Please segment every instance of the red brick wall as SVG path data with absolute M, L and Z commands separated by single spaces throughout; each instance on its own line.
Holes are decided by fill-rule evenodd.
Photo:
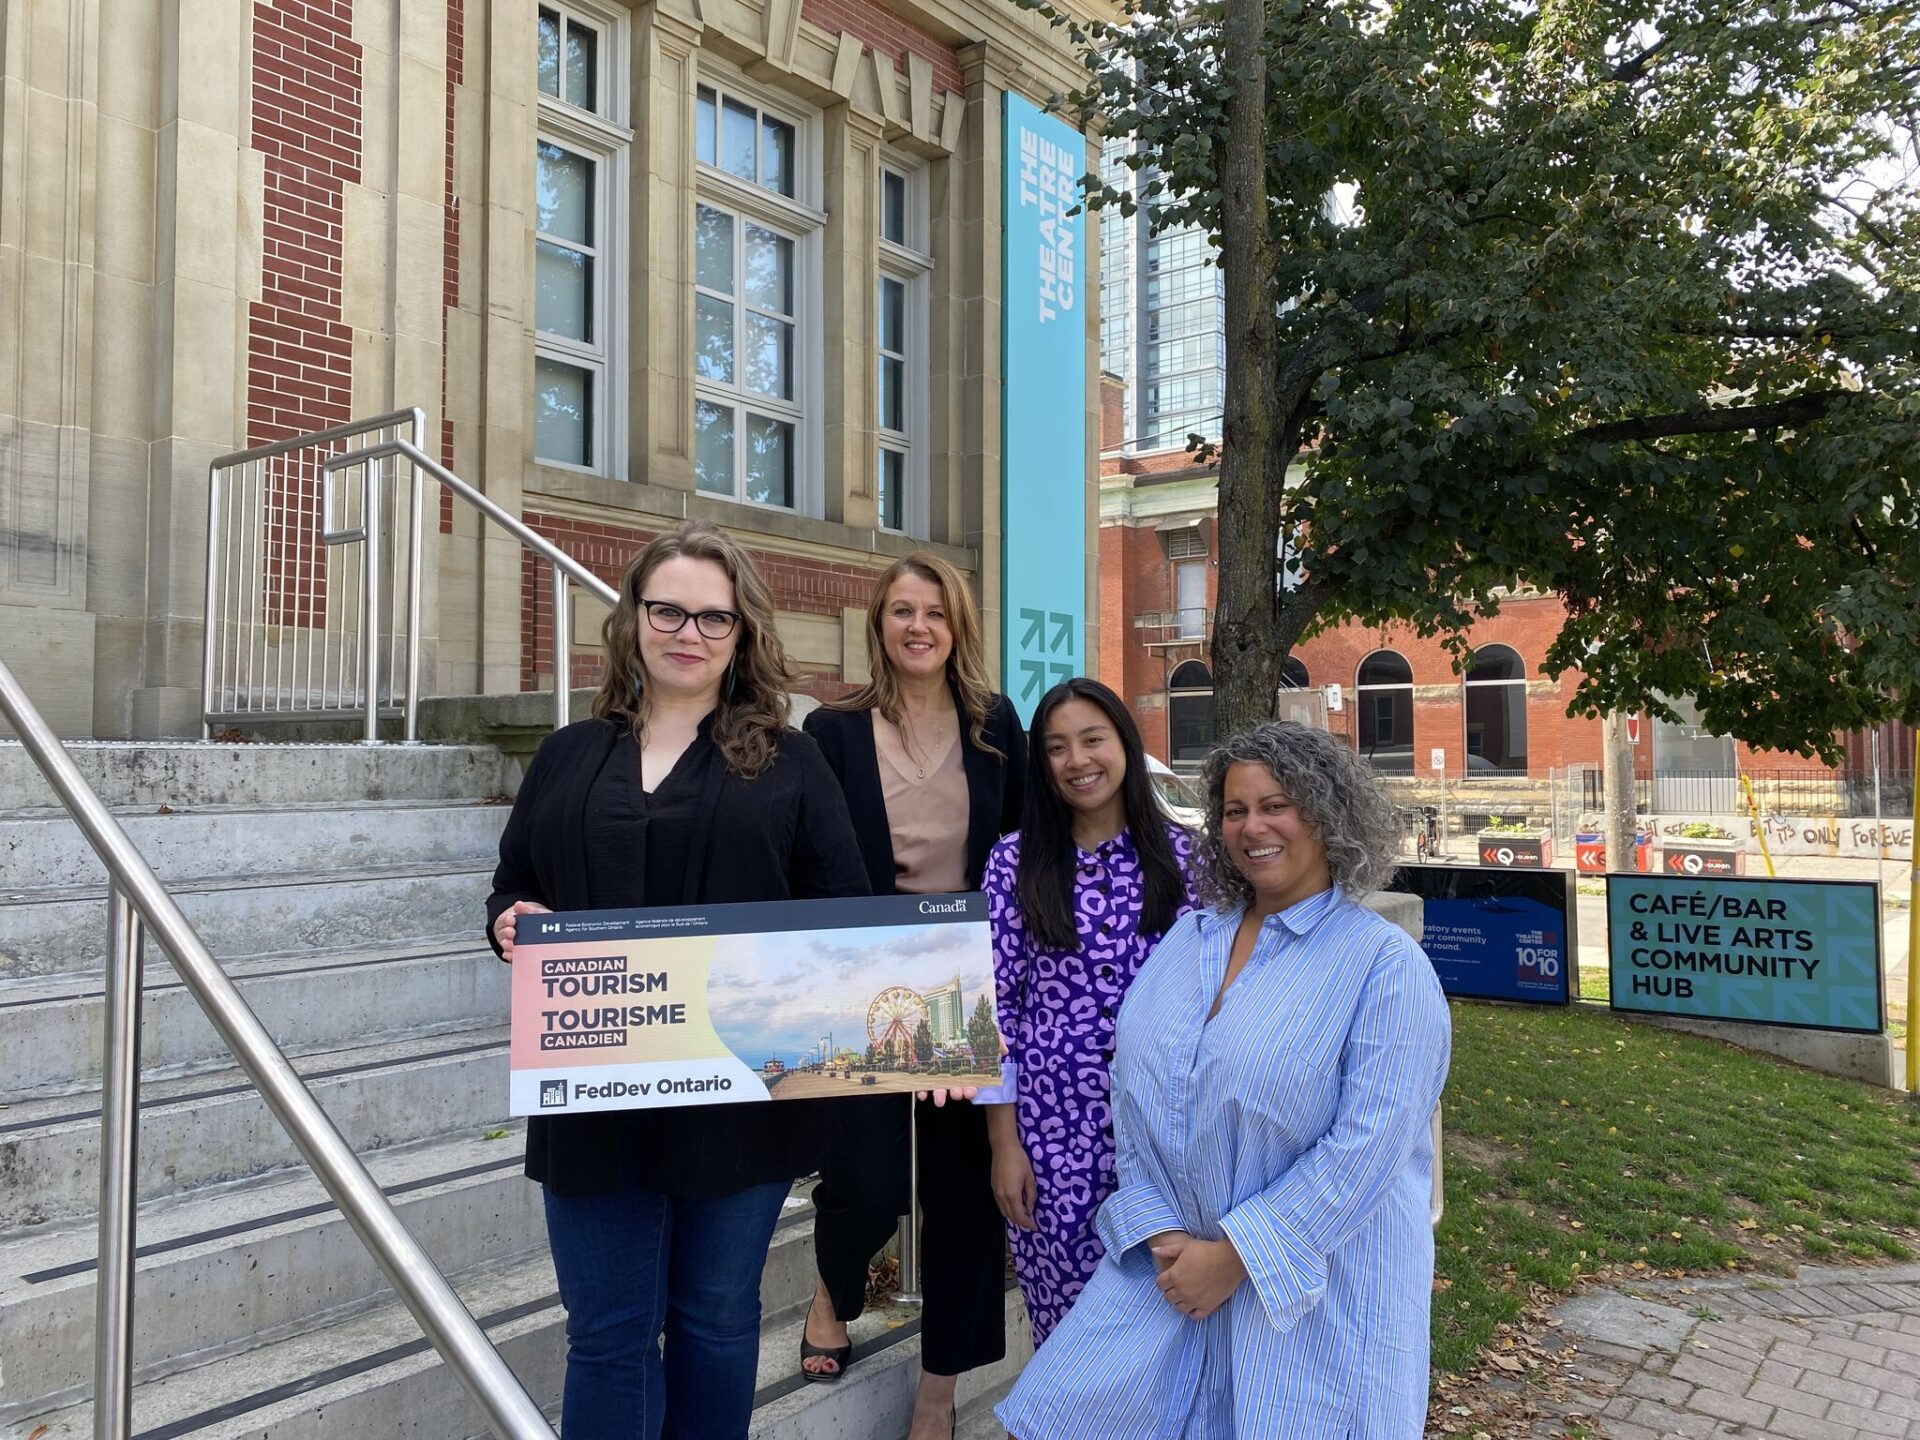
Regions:
M 877 571 L 857 566 L 808 560 L 749 547 L 748 553 L 773 593 L 778 610 L 839 617 L 843 608 L 866 606 Z M 609 583 L 617 585 L 629 562 L 654 536 L 654 532 L 528 512 L 526 523 Z M 532 689 L 550 661 L 552 638 L 551 572 L 545 563 L 524 551 L 522 571 L 523 625 L 521 675 L 523 689 Z M 856 688 L 842 681 L 836 671 L 802 672 L 794 692 L 829 700 Z M 603 674 L 600 656 L 575 654 L 571 661 L 574 686 L 598 685 Z M 598 633 L 573 635 L 575 647 L 597 645 Z
M 1162 757 L 1167 753 L 1166 680 L 1185 659 L 1209 660 L 1203 645 L 1149 646 L 1134 622 L 1136 615 L 1172 609 L 1172 569 L 1157 531 L 1111 524 L 1100 531 L 1101 680 L 1117 691 L 1136 712 L 1148 751 Z M 1347 702 L 1343 712 L 1328 716 L 1330 730 L 1351 738 L 1356 720 L 1354 686 L 1359 663 L 1376 648 L 1393 648 L 1408 660 L 1415 688 L 1414 741 L 1417 774 L 1427 776 L 1430 749 L 1444 748 L 1449 778 L 1465 776 L 1465 728 L 1461 680 L 1439 639 L 1418 637 L 1406 626 L 1371 627 L 1346 625 L 1296 645 L 1293 656 L 1307 666 L 1310 685 L 1341 684 Z M 1555 596 L 1510 599 L 1498 614 L 1469 628 L 1471 645 L 1506 644 L 1518 652 L 1528 672 L 1527 749 L 1529 774 L 1537 778 L 1573 765 L 1599 765 L 1602 760 L 1602 722 L 1565 713 L 1581 677 L 1573 670 L 1551 681 L 1540 672 L 1542 658 L 1564 623 L 1564 608 Z M 1735 747 L 1738 765 L 1806 772 L 1826 769 L 1816 759 L 1754 748 L 1742 742 Z M 1637 773 L 1650 776 L 1654 746 L 1649 723 L 1643 722 L 1643 739 L 1635 754 Z M 1207 604 L 1216 603 L 1218 567 L 1209 570 Z M 1218 555 L 1212 521 L 1208 521 L 1210 548 Z
M 247 441 L 256 445 L 343 423 L 351 417 L 351 332 L 341 319 L 342 184 L 358 180 L 361 133 L 360 51 L 351 38 L 351 0 L 255 0 L 249 130 L 252 147 L 264 156 L 262 299 L 249 305 L 247 356 Z M 314 517 L 317 476 L 290 456 L 268 465 L 266 563 L 280 584 L 268 594 L 279 620 L 312 624 L 325 602 L 324 556 Z
M 904 68 L 904 54 L 913 52 L 932 63 L 935 91 L 962 92 L 964 87 L 956 53 L 930 33 L 868 0 L 803 0 L 803 18 L 830 33 L 850 32 L 874 50 L 893 58 L 899 68 Z
M 1168 677 L 1183 662 L 1195 659 L 1207 663 L 1205 642 L 1148 646 L 1145 635 L 1134 622 L 1142 613 L 1170 611 L 1174 606 L 1174 569 L 1158 532 L 1149 527 L 1102 526 L 1100 540 L 1101 679 L 1125 699 L 1136 715 L 1147 751 L 1163 760 L 1168 755 L 1168 731 L 1164 699 Z M 1210 562 L 1205 603 L 1211 608 L 1217 597 L 1217 570 Z M 1201 525 L 1213 551 L 1214 522 L 1209 519 Z
M 1419 776 L 1431 775 L 1428 763 L 1430 749 L 1445 749 L 1447 776 L 1465 778 L 1465 724 L 1460 675 L 1453 669 L 1452 658 L 1438 638 L 1421 638 L 1402 625 L 1375 628 L 1348 624 L 1301 643 L 1293 653 L 1307 667 L 1310 685 L 1341 684 L 1347 702 L 1343 714 L 1329 716 L 1330 727 L 1351 737 L 1356 721 L 1354 686 L 1359 663 L 1374 650 L 1388 647 L 1405 657 L 1414 673 L 1414 763 Z M 1556 683 L 1540 673 L 1541 657 L 1562 626 L 1565 611 L 1556 597 L 1509 600 L 1499 615 L 1476 624 L 1467 632 L 1472 645 L 1504 644 L 1517 651 L 1528 675 L 1527 752 L 1529 774 L 1541 777 L 1572 764 L 1601 763 L 1601 722 L 1567 717 L 1566 707 L 1580 678 L 1577 672 L 1563 672 Z
M 254 444 L 344 422 L 350 414 L 351 334 L 341 319 L 342 183 L 360 179 L 361 57 L 351 37 L 351 0 L 256 0 L 254 11 L 251 117 L 252 147 L 264 155 L 263 298 L 249 307 L 248 434 Z

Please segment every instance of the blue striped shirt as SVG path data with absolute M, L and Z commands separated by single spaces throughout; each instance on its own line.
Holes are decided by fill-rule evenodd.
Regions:
M 1451 1036 L 1447 1006 L 1426 955 L 1408 936 L 1334 887 L 1265 920 L 1249 961 L 1209 1023 L 1242 911 L 1189 913 L 1171 930 L 1142 969 L 1119 1015 L 1113 1080 L 1119 1184 L 1097 1222 L 1107 1253 L 1080 1298 L 996 1412 L 1016 1440 L 1418 1440 L 1426 1411 L 1432 1264 L 1430 1115 L 1446 1078 Z M 1156 1263 L 1142 1241 L 1169 1229 L 1235 1244 L 1250 1276 L 1220 1310 L 1200 1322 L 1179 1314 L 1156 1290 Z

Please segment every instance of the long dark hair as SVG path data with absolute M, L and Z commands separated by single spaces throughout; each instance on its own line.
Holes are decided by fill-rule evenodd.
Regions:
M 1127 770 L 1121 787 L 1127 825 L 1142 866 L 1143 894 L 1140 930 L 1147 934 L 1164 933 L 1177 917 L 1185 892 L 1184 879 L 1168 833 L 1169 821 L 1154 794 L 1140 732 L 1118 695 L 1097 680 L 1077 676 L 1053 687 L 1039 700 L 1030 729 L 1029 767 L 1020 838 L 1017 890 L 1026 928 L 1037 943 L 1053 950 L 1079 949 L 1074 900 L 1074 877 L 1077 866 L 1072 812 L 1056 784 L 1046 752 L 1045 732 L 1052 713 L 1069 700 L 1086 700 L 1106 714 L 1123 749 Z

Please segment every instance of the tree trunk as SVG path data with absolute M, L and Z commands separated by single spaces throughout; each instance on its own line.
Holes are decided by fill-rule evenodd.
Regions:
M 1271 718 L 1276 710 L 1282 654 L 1274 645 L 1279 525 L 1285 458 L 1274 472 L 1277 423 L 1273 270 L 1266 187 L 1266 0 L 1226 0 L 1223 35 L 1229 96 L 1221 172 L 1222 200 L 1221 264 L 1224 274 L 1225 378 L 1218 514 L 1220 568 L 1212 643 L 1216 734 L 1224 737 Z
M 1612 872 L 1632 873 L 1636 868 L 1635 844 L 1638 832 L 1634 770 L 1634 751 L 1627 734 L 1626 717 L 1620 713 L 1610 713 L 1603 717 L 1603 767 L 1604 829 L 1607 869 Z

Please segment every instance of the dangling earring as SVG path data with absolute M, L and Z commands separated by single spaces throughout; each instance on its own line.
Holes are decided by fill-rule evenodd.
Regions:
M 728 704 L 734 703 L 736 697 L 737 683 L 737 662 L 730 662 L 727 672 L 725 692 L 725 699 Z

